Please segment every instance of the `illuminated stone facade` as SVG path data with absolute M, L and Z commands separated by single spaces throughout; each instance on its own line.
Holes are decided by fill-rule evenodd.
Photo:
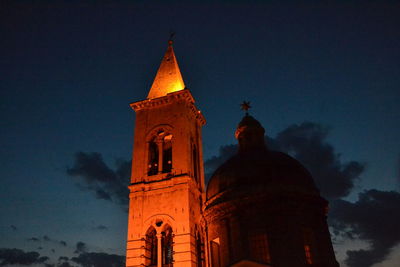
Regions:
M 320 195 L 309 172 L 296 160 L 285 154 L 269 150 L 264 143 L 264 129 L 257 120 L 247 114 L 238 125 L 235 135 L 239 142 L 239 152 L 217 169 L 205 190 L 203 165 L 201 128 L 205 123 L 204 117 L 194 104 L 194 100 L 189 90 L 185 88 L 171 42 L 168 48 L 146 100 L 130 104 L 136 113 L 136 120 L 130 191 L 126 266 L 224 267 L 229 266 L 242 267 L 261 266 L 284 267 L 338 267 L 333 250 L 326 220 L 328 203 Z
M 204 230 L 200 223 L 201 218 L 204 189 L 204 179 L 202 155 L 201 128 L 205 123 L 204 117 L 194 104 L 194 100 L 189 90 L 184 88 L 183 82 L 172 47 L 170 42 L 147 99 L 143 101 L 132 103 L 131 107 L 136 111 L 136 120 L 130 192 L 130 197 L 127 244 L 127 261 L 126 266 L 197 266 L 197 261 L 204 261 L 205 257 L 203 253 L 197 258 L 200 244 L 204 244 Z

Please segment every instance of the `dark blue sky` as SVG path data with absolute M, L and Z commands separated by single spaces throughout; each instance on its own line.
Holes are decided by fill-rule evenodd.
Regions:
M 128 104 L 146 97 L 166 47 L 170 29 L 176 32 L 174 48 L 186 86 L 190 89 L 207 120 L 203 133 L 204 160 L 217 155 L 221 145 L 236 143 L 233 134 L 242 114 L 238 104 L 247 99 L 253 106 L 251 112 L 264 126 L 268 135 L 273 137 L 290 125 L 310 121 L 331 128 L 327 140 L 341 156 L 342 161 L 356 160 L 366 165 L 365 169 L 348 199 L 356 201 L 358 192 L 373 188 L 385 191 L 399 189 L 400 127 L 400 6 L 399 2 L 361 1 L 329 1 L 305 3 L 284 1 L 219 3 L 214 1 L 196 2 L 147 3 L 143 1 L 86 2 L 70 1 L 3 1 L 0 5 L 0 138 L 1 142 L 0 153 L 0 248 L 19 248 L 30 251 L 43 247 L 39 252 L 50 257 L 65 255 L 70 256 L 77 241 L 84 241 L 91 251 L 124 254 L 127 215 L 120 206 L 109 201 L 96 199 L 90 191 L 78 187 L 76 178 L 67 175 L 66 168 L 73 166 L 75 152 L 99 152 L 111 169 L 117 159 L 129 159 L 132 151 L 134 115 Z M 26 241 L 32 237 L 40 237 L 49 236 L 51 241 Z M 347 249 L 348 243 L 336 245 L 338 250 Z M 60 240 L 67 241 L 67 247 L 57 244 Z

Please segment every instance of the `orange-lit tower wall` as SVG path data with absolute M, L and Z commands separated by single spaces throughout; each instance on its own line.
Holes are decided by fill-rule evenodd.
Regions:
M 168 47 L 147 98 L 148 99 L 130 104 L 136 113 L 132 167 L 128 226 L 126 267 L 139 266 L 174 266 L 178 267 L 205 266 L 204 239 L 204 230 L 201 224 L 201 217 L 204 189 L 204 178 L 202 154 L 201 128 L 205 123 L 204 117 L 194 104 L 194 99 L 189 90 L 185 87 L 170 40 Z

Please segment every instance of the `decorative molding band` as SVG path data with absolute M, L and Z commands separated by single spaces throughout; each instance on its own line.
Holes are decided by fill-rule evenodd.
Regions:
M 182 100 L 186 101 L 189 105 L 188 106 L 192 112 L 194 116 L 199 122 L 203 126 L 206 122 L 206 121 L 203 115 L 200 110 L 198 110 L 194 104 L 195 103 L 194 99 L 192 95 L 188 89 L 184 89 L 176 92 L 170 93 L 165 96 L 153 99 L 148 99 L 136 102 L 130 104 L 131 108 L 136 112 L 140 110 L 147 109 L 158 106 L 166 105 L 170 103 L 175 100 Z

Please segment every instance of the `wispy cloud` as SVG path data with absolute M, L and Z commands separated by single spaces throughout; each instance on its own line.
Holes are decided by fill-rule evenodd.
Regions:
M 331 223 L 336 230 L 351 238 L 356 238 L 367 242 L 371 245 L 369 249 L 351 250 L 347 252 L 346 264 L 350 267 L 369 267 L 377 263 L 383 262 L 389 254 L 392 248 L 400 243 L 400 193 L 393 191 L 368 190 L 359 194 L 359 198 L 357 202 L 353 203 L 343 200 L 337 200 L 332 203 L 332 208 L 330 213 Z
M 74 162 L 72 167 L 66 170 L 67 174 L 73 177 L 77 178 L 78 184 L 81 188 L 95 193 L 96 198 L 112 201 L 125 207 L 127 207 L 128 201 L 128 191 L 127 186 L 129 182 L 131 164 L 130 161 L 122 160 L 116 161 L 116 167 L 114 170 L 106 165 L 100 153 L 94 152 L 92 153 L 76 152 Z

